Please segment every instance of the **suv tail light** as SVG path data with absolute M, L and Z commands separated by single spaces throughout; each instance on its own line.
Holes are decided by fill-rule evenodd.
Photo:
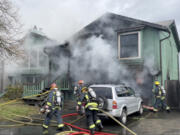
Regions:
M 117 102 L 115 101 L 113 101 L 112 106 L 113 109 L 117 109 Z

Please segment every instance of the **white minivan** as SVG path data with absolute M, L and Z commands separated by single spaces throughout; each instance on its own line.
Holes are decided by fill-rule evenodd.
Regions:
M 99 108 L 103 109 L 104 110 L 120 120 L 123 124 L 126 124 L 127 120 L 127 116 L 133 113 L 134 113 L 138 112 L 141 116 L 143 114 L 142 99 L 139 95 L 135 94 L 135 91 L 130 87 L 128 87 L 123 84 L 118 85 L 106 84 L 96 84 L 88 86 L 94 90 L 96 94 L 99 99 Z M 98 114 L 104 116 L 106 115 L 102 113 L 101 113 Z

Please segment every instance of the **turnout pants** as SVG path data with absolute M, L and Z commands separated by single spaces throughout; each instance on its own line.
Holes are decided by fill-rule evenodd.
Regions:
M 100 125 L 101 123 L 101 121 L 97 115 L 97 110 L 92 110 L 86 109 L 85 111 L 87 120 L 87 124 L 88 124 L 90 130 L 95 130 L 96 125 Z
M 157 109 L 161 106 L 162 109 L 169 110 L 169 108 L 166 103 L 165 100 L 166 99 L 156 98 L 155 101 L 154 108 Z
M 48 128 L 48 127 L 53 116 L 55 116 L 57 120 L 58 126 L 57 124 L 58 128 L 63 128 L 64 126 L 61 116 L 61 112 L 59 107 L 57 108 L 52 109 L 50 113 L 47 114 L 43 125 L 44 128 Z

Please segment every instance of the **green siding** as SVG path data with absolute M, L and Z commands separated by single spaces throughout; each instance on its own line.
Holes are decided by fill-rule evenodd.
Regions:
M 178 77 L 178 52 L 176 44 L 173 36 L 171 32 L 170 36 L 171 37 L 163 41 L 162 42 L 162 67 L 163 79 L 163 83 L 165 83 L 165 80 L 168 80 L 168 76 L 169 74 L 169 79 L 172 80 L 176 80 L 180 79 Z M 161 39 L 165 37 L 167 37 L 167 33 L 163 32 L 160 32 L 160 35 Z
M 153 78 L 159 80 L 161 83 L 161 79 L 162 81 L 163 86 L 165 82 L 168 78 L 167 79 L 169 73 L 169 78 L 171 80 L 178 80 L 178 52 L 177 48 L 173 35 L 171 34 L 170 38 L 163 41 L 162 42 L 162 48 L 161 52 L 162 58 L 162 68 L 161 70 L 160 59 L 160 39 L 162 39 L 168 36 L 168 34 L 167 32 L 163 32 L 152 28 L 147 28 L 143 30 L 143 50 L 144 66 L 148 62 L 149 65 L 152 65 L 149 67 L 160 71 L 161 71 L 162 75 L 160 74 L 157 78 Z
M 143 56 L 145 63 L 144 61 L 144 66 L 148 67 L 148 68 L 152 75 L 153 75 L 159 71 L 160 71 L 160 52 L 159 39 L 159 35 L 158 30 L 151 28 L 145 28 L 143 31 Z M 153 78 L 156 79 L 160 81 L 161 81 L 161 79 L 159 75 L 157 78 Z

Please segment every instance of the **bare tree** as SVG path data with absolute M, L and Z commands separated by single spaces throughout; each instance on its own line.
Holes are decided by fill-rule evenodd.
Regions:
M 23 52 L 19 49 L 20 47 L 20 30 L 21 26 L 19 22 L 18 14 L 18 10 L 17 9 L 10 0 L 0 0 L 0 58 L 2 59 L 7 58 L 11 58 L 15 56 L 16 57 L 21 55 L 22 53 Z

